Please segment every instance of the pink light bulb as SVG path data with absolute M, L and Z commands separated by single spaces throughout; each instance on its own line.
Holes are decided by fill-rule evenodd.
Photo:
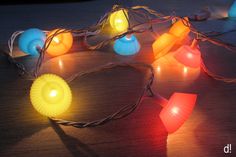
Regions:
M 200 67 L 201 59 L 201 53 L 197 48 L 193 48 L 189 46 L 185 45 L 181 47 L 175 52 L 174 57 L 177 61 L 188 67 L 195 68 L 196 68 Z
M 184 123 L 190 115 L 192 112 L 196 102 L 197 96 L 196 94 L 175 93 L 174 93 L 171 97 L 168 102 L 164 101 L 164 100 L 159 102 L 164 102 L 163 108 L 161 112 L 160 113 L 160 117 L 168 133 L 172 133 L 179 129 Z

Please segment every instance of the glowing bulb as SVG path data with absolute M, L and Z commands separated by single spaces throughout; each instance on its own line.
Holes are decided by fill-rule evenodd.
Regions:
M 62 32 L 65 30 L 61 30 L 55 29 L 57 30 L 54 30 L 50 32 L 49 31 L 48 37 L 52 36 L 56 33 L 59 33 L 55 36 L 54 36 L 51 43 L 46 43 L 49 44 L 50 44 L 47 49 L 48 50 L 46 50 L 49 55 L 54 56 L 59 56 L 64 54 L 68 52 L 72 46 L 73 42 L 73 37 L 71 33 L 69 32 Z
M 57 90 L 51 90 L 50 95 L 50 97 L 56 97 L 57 95 Z
M 171 111 L 173 115 L 175 115 L 179 113 L 179 108 L 177 107 L 173 107 Z
M 54 37 L 53 40 L 55 42 L 58 44 L 60 42 L 58 37 Z
M 169 31 L 169 33 L 178 37 L 179 42 L 186 38 L 190 32 L 190 29 L 188 25 L 189 25 L 189 20 L 186 16 L 184 19 L 181 19 L 177 21 L 177 22 L 173 24 Z
M 45 116 L 52 117 L 59 115 L 66 111 L 69 107 L 71 103 L 72 97 L 71 91 L 67 83 L 60 77 L 56 75 L 52 74 L 44 74 L 37 78 L 33 83 L 31 87 L 30 94 L 30 99 L 33 106 L 39 113 Z
M 157 97 L 157 100 L 164 104 L 160 104 L 164 107 L 160 113 L 160 117 L 168 132 L 171 133 L 172 133 L 179 129 L 184 123 L 190 115 L 192 112 L 195 105 L 196 100 L 198 95 L 194 94 L 178 93 L 174 93 L 168 101 L 165 98 Z
M 110 16 L 110 24 L 113 29 L 120 33 L 121 32 L 123 32 L 127 30 L 129 26 L 127 19 L 128 21 L 128 14 L 126 10 L 122 9 L 123 10 L 119 10 L 115 12 L 113 12 Z
M 122 23 L 122 20 L 120 19 L 116 19 L 116 21 L 114 22 L 118 23 Z
M 193 48 L 187 45 L 184 45 L 182 46 L 177 50 L 176 51 L 174 54 L 174 58 L 179 62 L 185 66 L 187 67 L 194 68 L 199 68 L 201 63 L 201 53 L 197 48 Z M 186 73 L 187 72 L 186 68 L 184 68 L 184 72 Z
M 165 33 L 161 35 L 152 45 L 154 55 L 156 59 L 160 59 L 159 58 L 164 56 L 165 55 L 169 52 L 176 42 L 177 41 L 177 37 L 168 33 Z
M 187 56 L 189 59 L 193 58 L 193 55 L 190 51 L 188 54 L 187 52 Z

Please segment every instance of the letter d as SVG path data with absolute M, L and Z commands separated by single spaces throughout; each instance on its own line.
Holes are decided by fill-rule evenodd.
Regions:
M 228 154 L 230 150 L 229 148 L 229 144 L 228 143 L 225 147 L 224 145 L 224 153 Z

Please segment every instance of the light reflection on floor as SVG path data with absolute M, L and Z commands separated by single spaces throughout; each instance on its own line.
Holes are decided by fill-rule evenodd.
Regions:
M 202 156 L 204 153 L 204 156 L 208 156 L 207 153 L 206 149 L 200 144 L 199 143 L 195 132 L 195 128 L 204 121 L 205 121 L 206 117 L 199 111 L 195 109 L 191 116 L 190 117 L 179 130 L 178 129 L 175 133 L 168 135 L 167 142 L 167 156 L 176 156 L 177 153 L 179 157 L 180 156 L 190 156 L 188 155 L 192 153 L 192 150 L 195 150 L 194 155 L 197 156 Z
M 175 60 L 172 53 L 169 53 L 169 54 L 157 60 L 152 64 L 155 70 L 155 74 L 156 80 L 161 81 L 159 82 L 177 81 L 175 82 L 184 81 L 188 81 L 188 83 L 190 83 L 197 79 L 200 73 L 200 68 L 192 68 L 186 67 Z M 187 86 L 187 83 L 186 84 Z
M 167 142 L 167 156 L 176 156 L 177 153 L 179 157 L 180 156 L 187 156 L 191 153 L 192 147 L 199 152 L 199 156 L 203 154 L 204 154 L 204 148 L 203 148 L 198 144 L 194 130 L 204 119 L 204 115 L 203 115 L 198 111 L 195 109 L 190 117 L 179 130 L 172 134 L 168 135 Z M 174 53 L 169 53 L 169 54 L 157 60 L 152 64 L 155 70 L 155 79 L 154 86 L 158 87 L 157 82 L 162 84 L 162 85 L 169 82 L 176 82 L 178 85 L 178 82 L 187 87 L 191 84 L 195 82 L 195 80 L 199 77 L 200 73 L 200 68 L 190 68 L 183 65 L 174 59 L 173 54 Z M 191 142 L 191 145 L 186 143 Z

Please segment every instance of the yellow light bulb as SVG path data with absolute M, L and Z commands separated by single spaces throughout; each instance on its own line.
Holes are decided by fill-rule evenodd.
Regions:
M 127 19 L 128 21 L 128 14 L 126 10 L 123 9 L 112 13 L 110 16 L 110 24 L 112 28 L 118 32 L 123 32 L 127 30 L 129 26 Z
M 34 108 L 41 114 L 45 116 L 52 117 L 60 115 L 68 109 L 70 105 L 72 100 L 72 96 L 71 91 L 67 83 L 60 77 L 56 75 L 52 74 L 44 74 L 37 78 L 33 83 L 31 87 L 30 94 L 30 96 L 31 102 Z
M 49 93 L 50 97 L 56 97 L 57 95 L 57 90 L 51 90 L 50 95 Z

